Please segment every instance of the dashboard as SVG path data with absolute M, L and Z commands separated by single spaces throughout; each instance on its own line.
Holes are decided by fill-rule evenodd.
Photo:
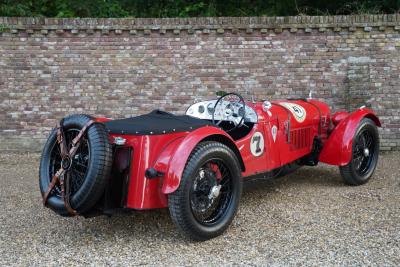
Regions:
M 255 111 L 250 107 L 246 105 L 243 108 L 243 104 L 236 102 L 224 101 L 220 101 L 217 106 L 215 112 L 214 119 L 217 121 L 231 121 L 239 124 L 244 114 L 245 115 L 244 122 L 257 123 L 257 115 Z M 211 100 L 209 101 L 204 101 L 196 103 L 192 105 L 187 109 L 186 114 L 187 115 L 201 119 L 212 120 L 215 105 L 218 100 Z

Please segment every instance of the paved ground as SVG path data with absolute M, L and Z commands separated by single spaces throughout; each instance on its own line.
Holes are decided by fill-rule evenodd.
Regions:
M 400 266 L 400 153 L 383 154 L 373 180 L 365 186 L 351 187 L 343 185 L 337 168 L 322 165 L 315 168 L 305 167 L 293 174 L 275 181 L 252 184 L 244 191 L 239 214 L 226 234 L 213 240 L 201 243 L 190 242 L 179 235 L 172 224 L 167 210 L 121 214 L 110 218 L 100 217 L 89 219 L 60 217 L 48 209 L 42 208 L 37 179 L 38 155 L 15 155 L 0 154 L 0 266 L 9 265 L 124 265 L 211 265 L 216 266 L 232 264 L 261 265 L 381 265 Z

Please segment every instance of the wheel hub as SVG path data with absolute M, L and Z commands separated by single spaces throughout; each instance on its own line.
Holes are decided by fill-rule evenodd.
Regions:
M 230 181 L 230 173 L 223 162 L 218 159 L 213 159 L 213 160 L 205 163 L 198 169 L 193 178 L 193 183 L 190 192 L 190 200 L 191 210 L 195 219 L 202 225 L 209 225 L 221 219 L 227 213 L 232 196 L 232 185 Z
M 213 200 L 217 198 L 220 194 L 221 185 L 216 185 L 212 187 L 210 191 L 210 193 L 208 197 L 211 200 Z
M 368 148 L 364 148 L 363 153 L 365 157 L 368 157 L 370 153 Z
M 205 177 L 205 172 L 202 168 L 199 172 L 199 176 L 201 180 L 202 179 Z
M 206 169 L 200 169 L 198 173 L 198 177 L 195 181 L 194 186 L 195 195 L 194 200 L 195 205 L 194 206 L 195 210 L 205 215 L 211 212 L 214 208 L 215 200 L 219 197 L 221 185 L 218 185 L 216 177 L 213 171 L 209 169 L 205 168 Z
M 66 156 L 62 159 L 61 164 L 62 168 L 65 170 L 69 170 L 71 168 L 72 164 L 72 159 L 68 156 Z

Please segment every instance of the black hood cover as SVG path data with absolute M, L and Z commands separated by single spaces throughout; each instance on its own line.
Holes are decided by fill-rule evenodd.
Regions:
M 116 134 L 141 135 L 154 135 L 178 132 L 192 131 L 198 128 L 208 125 L 214 125 L 210 122 L 185 115 L 175 115 L 171 113 L 159 110 L 154 110 L 147 114 L 129 118 L 113 120 L 104 123 L 109 133 Z

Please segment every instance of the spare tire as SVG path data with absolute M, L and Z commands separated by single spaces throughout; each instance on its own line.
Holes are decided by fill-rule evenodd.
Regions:
M 73 158 L 71 166 L 68 171 L 70 174 L 70 205 L 79 214 L 83 214 L 91 209 L 101 198 L 110 175 L 112 163 L 112 148 L 104 125 L 100 123 L 93 123 L 87 130 L 81 139 L 81 143 L 77 152 Z M 43 149 L 40 163 L 39 176 L 39 182 L 42 195 L 47 191 L 51 180 L 53 176 L 61 167 L 61 160 L 60 149 L 57 140 L 57 129 L 53 129 Z M 72 115 L 65 118 L 62 125 L 65 135 L 67 145 L 68 149 L 73 139 L 88 122 L 93 119 L 91 116 L 80 114 L 78 115 Z M 61 193 L 61 186 L 57 183 L 50 193 L 46 203 L 46 205 L 57 213 L 63 216 L 68 216 L 70 215 L 65 206 Z

